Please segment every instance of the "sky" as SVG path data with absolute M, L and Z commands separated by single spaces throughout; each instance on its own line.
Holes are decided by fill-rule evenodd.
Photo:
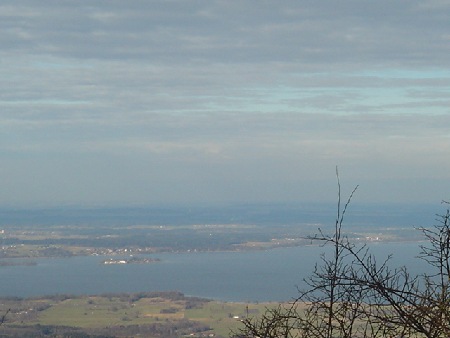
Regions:
M 0 5 L 0 207 L 89 206 L 214 205 L 237 203 L 285 203 L 328 202 L 336 200 L 336 169 L 337 165 L 344 195 L 359 184 L 356 200 L 366 203 L 437 203 L 450 196 L 450 0 L 308 1 L 278 1 L 92 0 L 88 1 L 32 0 L 4 0 Z

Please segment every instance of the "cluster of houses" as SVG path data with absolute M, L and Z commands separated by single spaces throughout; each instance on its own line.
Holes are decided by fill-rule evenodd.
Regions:
M 104 260 L 103 259 L 102 263 L 107 265 L 110 264 L 147 264 L 151 263 L 158 262 L 161 260 L 157 258 L 142 258 L 131 256 L 130 258 L 124 259 L 125 258 L 115 259 L 112 258 Z

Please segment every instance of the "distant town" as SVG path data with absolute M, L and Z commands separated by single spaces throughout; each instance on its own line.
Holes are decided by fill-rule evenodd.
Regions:
M 158 258 L 146 258 L 134 257 L 132 256 L 131 258 L 121 259 L 115 259 L 111 258 L 103 260 L 102 264 L 108 265 L 113 264 L 148 264 L 158 262 L 161 260 Z

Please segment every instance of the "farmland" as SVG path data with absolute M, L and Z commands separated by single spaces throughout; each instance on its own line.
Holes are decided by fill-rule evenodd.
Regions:
M 161 335 L 168 336 L 208 336 L 225 337 L 240 326 L 240 320 L 246 316 L 261 313 L 270 303 L 253 304 L 213 301 L 195 297 L 187 297 L 178 292 L 156 292 L 152 293 L 122 294 L 110 294 L 90 296 L 76 296 L 64 295 L 25 299 L 13 298 L 0 299 L 0 309 L 5 316 L 5 320 L 0 330 L 0 334 L 37 336 L 75 334 L 89 336 L 128 336 L 143 335 L 148 337 Z

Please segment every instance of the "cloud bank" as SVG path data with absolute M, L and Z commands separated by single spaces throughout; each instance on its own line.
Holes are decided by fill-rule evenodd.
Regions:
M 75 2 L 16 0 L 0 5 L 0 170 L 1 181 L 0 205 L 139 205 L 176 203 L 191 204 L 252 202 L 296 202 L 334 200 L 335 183 L 334 168 L 339 165 L 343 181 L 350 186 L 360 184 L 360 200 L 370 202 L 437 202 L 448 197 L 450 153 L 450 3 L 446 1 L 345 1 L 338 3 L 303 1 L 296 2 L 162 1 L 105 1 Z

